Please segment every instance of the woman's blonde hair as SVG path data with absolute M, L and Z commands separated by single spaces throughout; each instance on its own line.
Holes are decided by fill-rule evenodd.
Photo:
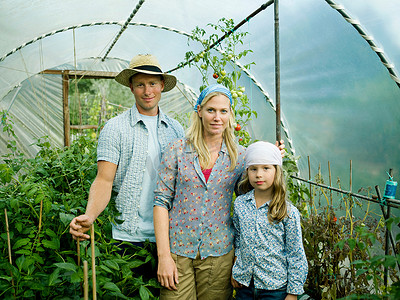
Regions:
M 268 218 L 269 222 L 271 223 L 275 222 L 278 223 L 284 219 L 287 215 L 286 188 L 285 179 L 282 167 L 278 165 L 274 165 L 276 171 L 274 179 L 272 186 L 272 192 L 273 196 L 271 202 L 269 203 Z M 238 188 L 241 193 L 246 193 L 254 189 L 250 184 L 247 169 L 239 183 Z
M 191 124 L 188 129 L 186 133 L 186 137 L 193 146 L 197 152 L 199 156 L 199 160 L 201 168 L 206 168 L 210 163 L 211 159 L 211 155 L 207 146 L 204 139 L 204 130 L 202 121 L 197 112 L 198 111 L 194 111 L 191 118 Z M 234 170 L 237 162 L 238 155 L 238 151 L 233 128 L 235 122 L 234 113 L 231 106 L 230 109 L 230 115 L 228 125 L 223 133 L 223 139 L 227 148 L 230 158 L 230 166 L 229 171 Z M 200 105 L 200 110 L 212 97 L 219 95 L 227 96 L 221 92 L 212 92 L 206 96 Z

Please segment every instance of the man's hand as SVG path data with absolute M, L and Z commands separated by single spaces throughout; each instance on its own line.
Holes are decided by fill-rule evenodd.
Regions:
M 178 284 L 178 271 L 175 263 L 171 256 L 172 255 L 168 255 L 162 258 L 159 257 L 157 276 L 158 280 L 162 286 L 170 290 L 177 290 L 176 284 Z
M 70 234 L 72 235 L 73 239 L 77 240 L 82 241 L 90 239 L 90 236 L 87 234 L 85 234 L 90 228 L 93 222 L 93 220 L 91 220 L 89 216 L 85 215 L 81 215 L 79 216 L 74 218 L 70 223 Z

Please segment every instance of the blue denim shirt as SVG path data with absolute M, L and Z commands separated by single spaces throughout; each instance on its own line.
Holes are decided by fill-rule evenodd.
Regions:
M 237 257 L 232 272 L 233 278 L 240 283 L 248 287 L 253 276 L 254 282 L 254 286 L 258 289 L 275 290 L 287 285 L 287 293 L 298 295 L 305 293 L 303 288 L 308 272 L 308 266 L 302 241 L 302 235 L 300 221 L 300 216 L 297 208 L 288 202 L 288 215 L 282 222 L 270 224 L 267 215 L 269 207 L 267 203 L 257 208 L 254 196 L 254 190 L 238 197 L 234 203 L 233 221 L 235 228 L 235 256 Z
M 121 224 L 113 224 L 113 228 L 123 231 L 134 236 L 137 230 L 138 214 L 138 209 L 141 195 L 143 174 L 144 174 L 148 148 L 148 131 L 142 120 L 135 104 L 131 109 L 109 120 L 101 131 L 98 143 L 97 156 L 97 161 L 107 161 L 112 163 L 118 165 L 113 184 L 113 191 L 117 193 L 115 200 L 117 210 L 123 214 L 117 218 L 125 221 Z M 184 132 L 182 127 L 177 121 L 166 116 L 159 107 L 158 122 L 158 139 L 161 151 L 171 141 L 183 136 Z M 150 240 L 155 241 L 154 235 Z M 152 202 L 153 198 L 148 200 Z
M 236 183 L 243 173 L 244 167 L 244 148 L 239 146 L 237 163 L 233 171 L 229 171 L 230 165 L 230 158 L 226 147 L 223 142 L 218 158 L 213 167 L 207 183 L 201 169 L 197 153 L 191 144 L 187 143 L 185 139 L 181 139 L 172 143 L 165 149 L 160 166 L 154 205 L 163 207 L 169 210 L 169 222 L 170 228 L 169 233 L 171 253 L 194 259 L 199 250 L 201 259 L 211 256 L 221 256 L 232 250 L 234 231 L 230 215 L 233 191 Z

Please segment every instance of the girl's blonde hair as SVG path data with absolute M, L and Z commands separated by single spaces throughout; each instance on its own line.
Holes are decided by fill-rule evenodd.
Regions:
M 285 179 L 282 167 L 278 165 L 274 165 L 276 171 L 274 179 L 272 186 L 272 192 L 273 196 L 271 202 L 269 203 L 268 218 L 269 222 L 271 223 L 275 222 L 278 223 L 284 219 L 288 215 L 287 211 L 286 194 L 286 188 Z M 250 184 L 247 169 L 238 185 L 239 192 L 246 193 L 254 189 Z
M 202 168 L 206 168 L 210 163 L 211 159 L 211 155 L 207 146 L 204 140 L 203 130 L 204 130 L 203 126 L 202 121 L 197 112 L 198 111 L 194 111 L 191 118 L 191 124 L 188 129 L 186 133 L 186 137 L 191 144 L 193 145 L 199 156 L 199 161 Z M 235 137 L 234 133 L 233 126 L 235 122 L 234 114 L 231 106 L 230 109 L 230 115 L 227 127 L 223 133 L 223 139 L 227 148 L 230 158 L 230 166 L 229 171 L 234 170 L 237 162 L 238 154 L 238 150 L 237 145 L 235 141 Z M 223 92 L 212 92 L 206 96 L 200 105 L 200 109 L 212 98 L 215 96 L 220 95 L 226 96 Z

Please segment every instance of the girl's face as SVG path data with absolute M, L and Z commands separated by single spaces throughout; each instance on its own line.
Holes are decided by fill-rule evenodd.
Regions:
M 198 108 L 198 114 L 202 121 L 204 133 L 205 136 L 222 136 L 223 132 L 227 127 L 229 123 L 229 119 L 231 114 L 230 103 L 229 99 L 223 95 L 217 95 L 208 100 L 206 104 L 200 108 Z
M 272 192 L 272 186 L 274 181 L 276 170 L 274 165 L 250 165 L 247 170 L 249 179 L 249 182 L 254 189 L 259 192 Z

